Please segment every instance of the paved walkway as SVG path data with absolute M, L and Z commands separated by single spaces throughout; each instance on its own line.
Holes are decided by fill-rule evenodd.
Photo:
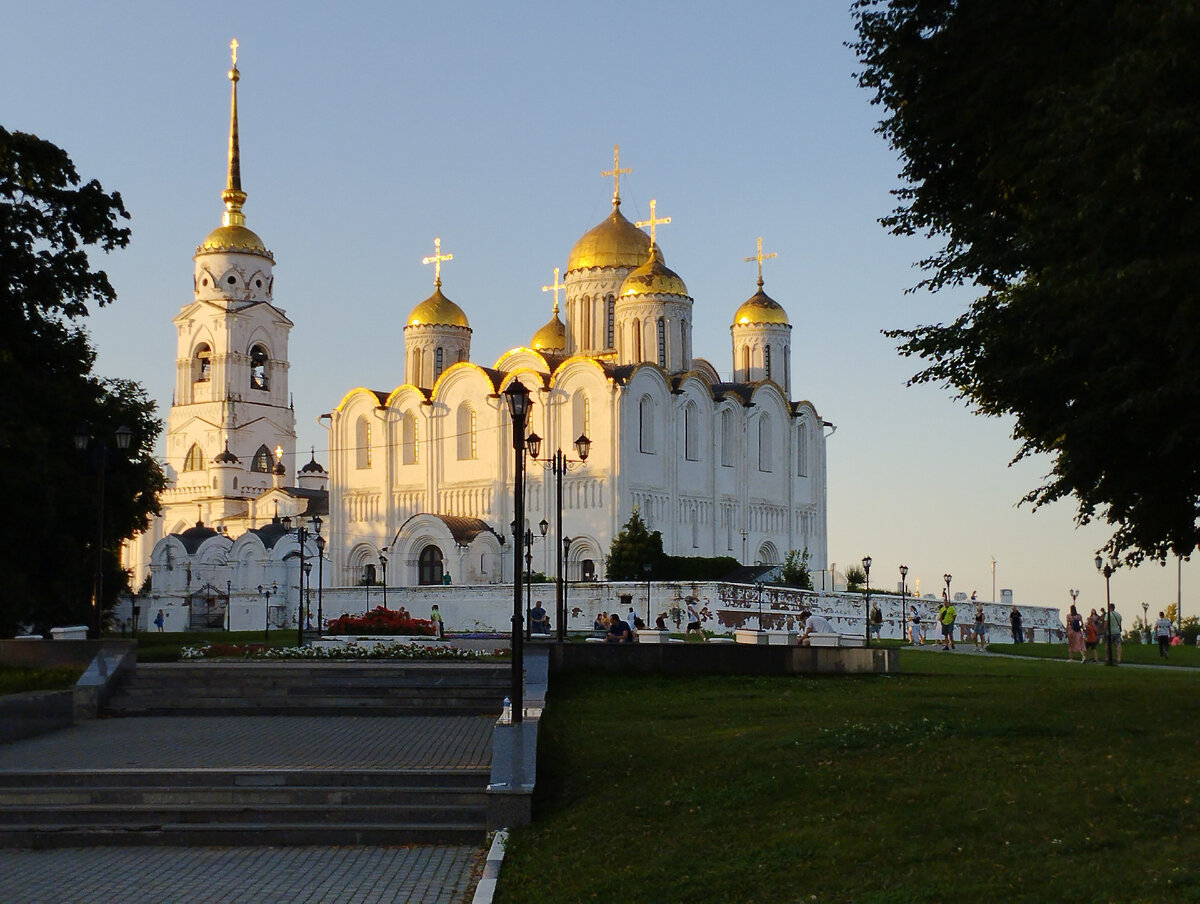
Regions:
M 5 904 L 182 904 L 186 902 L 268 904 L 359 902 L 469 902 L 483 865 L 485 850 L 468 847 L 408 847 L 185 848 L 169 847 L 101 847 L 39 851 L 0 849 L 0 903 Z M 233 717 L 161 717 L 94 720 L 36 737 L 0 745 L 0 771 L 61 771 L 77 769 L 339 769 L 480 768 L 490 765 L 493 717 L 345 717 L 237 716 Z
M 451 847 L 367 848 L 360 847 L 298 848 L 182 848 L 169 847 L 97 848 L 42 851 L 0 850 L 0 900 L 8 904 L 244 904 L 293 904 L 351 902 L 455 904 L 470 901 L 485 854 L 481 848 Z

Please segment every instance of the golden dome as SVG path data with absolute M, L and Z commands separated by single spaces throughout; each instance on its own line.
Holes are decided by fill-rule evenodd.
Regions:
M 765 294 L 760 281 L 758 291 L 739 306 L 734 316 L 733 325 L 746 324 L 776 324 L 789 325 L 788 317 L 782 306 Z
M 668 295 L 687 296 L 687 289 L 681 278 L 666 266 L 659 248 L 656 244 L 652 247 L 649 259 L 625 277 L 617 297 L 625 297 L 635 295 Z
M 544 350 L 553 351 L 565 349 L 566 341 L 566 332 L 564 323 L 560 319 L 556 309 L 551 319 L 534 333 L 530 341 L 530 347 L 536 350 Z
M 649 237 L 621 214 L 618 201 L 609 216 L 582 236 L 573 246 L 568 259 L 567 271 L 585 268 L 602 267 L 635 267 L 645 261 L 650 242 Z
M 225 252 L 253 253 L 267 257 L 272 256 L 256 233 L 242 225 L 223 225 L 213 230 L 197 248 L 196 253 Z
M 410 314 L 407 321 L 407 326 L 432 325 L 446 325 L 462 327 L 470 327 L 466 315 L 458 305 L 446 297 L 438 285 L 432 295 L 415 307 Z

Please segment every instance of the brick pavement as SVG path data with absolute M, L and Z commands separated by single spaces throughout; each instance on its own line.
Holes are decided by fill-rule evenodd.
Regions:
M 258 768 L 284 769 L 425 768 L 474 768 L 490 766 L 493 717 L 375 717 L 239 716 L 235 717 L 175 716 L 91 720 L 51 733 L 0 745 L 0 771 L 12 770 Z
M 44 851 L 0 850 L 0 900 L 8 904 L 221 904 L 329 904 L 383 902 L 402 904 L 453 904 L 470 900 L 485 851 L 469 847 L 194 848 L 137 847 L 65 849 Z

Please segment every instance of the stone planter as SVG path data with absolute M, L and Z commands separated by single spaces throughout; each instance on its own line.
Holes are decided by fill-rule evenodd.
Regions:
M 669 642 L 670 637 L 669 632 L 652 629 L 643 629 L 635 632 L 637 642 L 645 644 L 664 644 Z
M 792 646 L 797 645 L 799 635 L 798 632 L 782 630 L 769 630 L 766 632 L 768 639 L 768 645 L 779 645 Z
M 767 645 L 769 641 L 769 636 L 767 632 L 760 631 L 739 629 L 735 631 L 735 639 L 737 643 L 744 644 Z

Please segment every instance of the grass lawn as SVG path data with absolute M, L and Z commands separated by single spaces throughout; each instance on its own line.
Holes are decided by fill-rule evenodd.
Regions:
M 74 668 L 41 669 L 0 666 L 0 695 L 24 693 L 35 691 L 62 690 L 72 687 L 79 678 L 83 670 Z
M 1182 669 L 1115 669 L 1022 659 L 901 651 L 901 676 L 844 678 L 578 678 L 553 680 L 541 732 L 534 825 L 512 832 L 496 901 L 729 902 L 1200 901 L 1200 674 Z
M 1200 668 L 1200 648 L 1193 646 L 1179 646 L 1170 648 L 1168 657 L 1165 661 L 1160 655 L 1157 644 L 1140 644 L 1127 642 L 1122 643 L 1121 663 L 1181 666 Z M 1032 643 L 1019 644 L 996 645 L 992 648 L 995 652 L 1034 658 L 1066 659 L 1066 644 Z M 1101 663 L 1105 662 L 1107 657 L 1106 645 L 1102 642 L 1097 648 L 1097 653 Z M 1114 662 L 1117 658 L 1117 648 L 1113 647 Z
M 238 632 L 221 631 L 157 632 L 143 632 L 138 634 L 137 658 L 139 662 L 169 662 L 178 661 L 181 648 L 208 644 L 264 644 L 264 636 L 269 637 L 265 645 L 272 647 L 291 647 L 296 645 L 297 631 L 293 628 L 273 630 L 267 636 L 263 630 Z

